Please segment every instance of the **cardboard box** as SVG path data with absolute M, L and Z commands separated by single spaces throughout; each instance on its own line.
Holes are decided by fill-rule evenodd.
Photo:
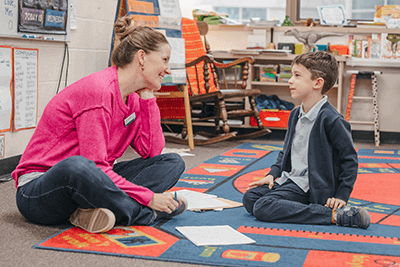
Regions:
M 265 127 L 287 128 L 288 122 L 289 117 L 291 110 L 266 109 L 262 109 L 260 112 L 260 117 L 262 122 Z M 250 117 L 250 125 L 253 126 L 257 126 L 257 123 L 254 117 Z

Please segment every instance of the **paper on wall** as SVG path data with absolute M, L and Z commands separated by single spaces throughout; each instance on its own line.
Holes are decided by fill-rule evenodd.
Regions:
M 0 47 L 0 107 L 0 131 L 11 130 L 10 126 L 11 122 L 12 110 L 11 86 L 12 74 L 12 56 L 11 51 L 13 50 L 9 47 Z

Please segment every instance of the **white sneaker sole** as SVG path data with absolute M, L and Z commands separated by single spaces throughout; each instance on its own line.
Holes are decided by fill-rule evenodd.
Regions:
M 99 233 L 106 232 L 110 230 L 114 227 L 115 223 L 115 215 L 109 210 L 104 208 L 90 209 L 84 209 L 78 208 L 70 217 L 70 222 L 74 225 L 83 229 L 91 233 Z

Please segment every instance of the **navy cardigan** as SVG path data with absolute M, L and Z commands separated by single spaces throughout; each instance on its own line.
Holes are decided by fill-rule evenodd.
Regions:
M 333 197 L 341 199 L 347 202 L 352 191 L 357 176 L 358 168 L 358 158 L 352 141 L 350 125 L 336 109 L 327 101 L 321 108 L 311 131 L 308 150 L 308 167 L 310 194 L 309 203 L 326 204 L 327 199 Z M 281 176 L 282 171 L 291 172 L 291 148 L 295 130 L 295 126 L 298 120 L 300 107 L 296 107 L 290 114 L 288 125 L 288 129 L 285 137 L 283 150 L 279 152 L 276 163 L 272 165 L 269 174 L 271 174 L 276 178 Z

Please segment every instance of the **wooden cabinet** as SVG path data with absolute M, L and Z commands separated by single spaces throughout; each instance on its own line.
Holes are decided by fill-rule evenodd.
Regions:
M 255 88 L 260 89 L 262 94 L 269 95 L 275 95 L 284 100 L 292 102 L 297 106 L 301 103 L 293 100 L 290 95 L 289 84 L 285 82 L 275 82 L 255 81 L 259 77 L 256 65 L 258 64 L 263 65 L 269 65 L 290 64 L 296 55 L 283 53 L 262 53 L 260 54 L 247 54 L 254 58 L 255 62 L 250 70 L 250 78 L 246 88 Z M 336 58 L 339 64 L 339 75 L 337 84 L 327 93 L 329 102 L 341 113 L 343 93 L 343 77 L 346 58 L 343 56 L 337 56 Z M 229 60 L 233 60 L 245 56 L 245 54 L 235 54 L 228 52 L 220 52 L 212 52 L 213 57 L 218 61 Z M 242 127 L 255 127 L 250 125 L 250 120 L 248 117 Z

